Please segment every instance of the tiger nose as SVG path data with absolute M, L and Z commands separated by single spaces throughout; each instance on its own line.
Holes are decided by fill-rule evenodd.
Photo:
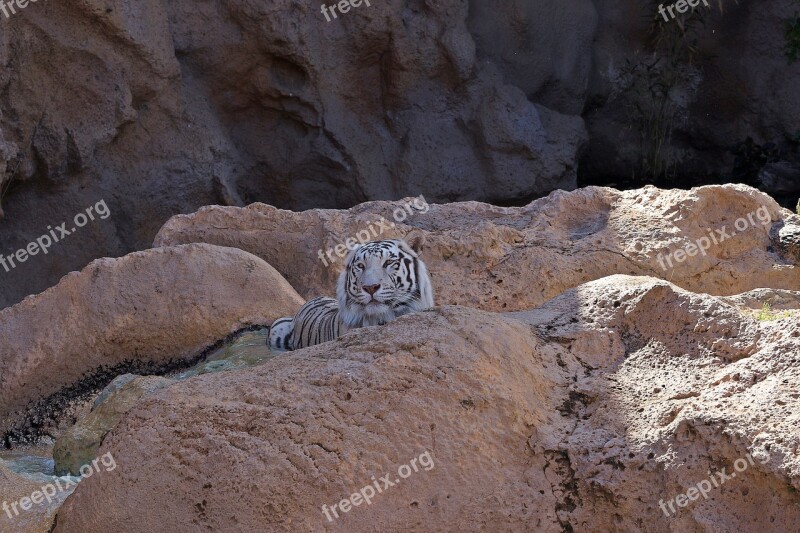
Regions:
M 380 284 L 376 284 L 374 285 L 365 285 L 362 287 L 364 291 L 366 291 L 368 294 L 373 295 L 380 289 Z

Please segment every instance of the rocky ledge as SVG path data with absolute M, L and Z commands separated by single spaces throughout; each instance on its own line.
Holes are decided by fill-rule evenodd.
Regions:
M 372 531 L 377 523 L 405 531 L 634 531 L 755 530 L 800 529 L 800 462 L 797 431 L 800 333 L 797 316 L 762 323 L 747 311 L 710 296 L 691 293 L 650 277 L 612 276 L 571 289 L 538 309 L 504 315 L 451 306 L 403 318 L 384 327 L 354 331 L 336 342 L 287 354 L 250 369 L 203 376 L 157 391 L 127 415 L 102 446 L 122 465 L 116 472 L 87 480 L 61 509 L 56 531 L 98 531 L 104 528 L 189 531 L 188 526 L 217 531 Z M 322 506 L 336 504 L 390 473 L 371 503 L 327 519 Z M 676 499 L 713 475 L 714 483 L 703 498 L 678 506 Z M 398 481 L 403 466 L 427 451 L 433 465 Z M 722 483 L 719 472 L 736 476 Z
M 794 531 L 800 529 L 800 438 L 796 429 L 800 402 L 800 271 L 782 241 L 795 216 L 758 191 L 738 185 L 681 191 L 589 189 L 551 195 L 522 208 L 500 208 L 478 203 L 432 205 L 382 230 L 387 238 L 421 230 L 429 241 L 423 255 L 432 273 L 440 307 L 378 327 L 355 330 L 334 342 L 261 360 L 251 366 L 154 383 L 127 377 L 112 385 L 73 429 L 59 436 L 115 458 L 116 468 L 85 479 L 58 510 L 53 531 L 371 531 L 377 528 L 414 531 Z M 0 351 L 5 378 L 0 414 L 12 429 L 32 419 L 29 405 L 49 401 L 101 366 L 128 360 L 194 362 L 212 342 L 247 324 L 259 324 L 300 307 L 301 295 L 331 294 L 340 263 L 323 264 L 318 255 L 384 218 L 390 221 L 401 203 L 374 202 L 345 211 L 315 210 L 296 214 L 257 204 L 244 209 L 212 207 L 173 219 L 160 231 L 155 248 L 116 260 L 101 260 L 46 292 L 0 313 L 0 328 L 31 329 L 26 342 Z M 64 463 L 86 462 L 88 457 L 62 454 Z
M 402 237 L 415 229 L 428 236 L 424 258 L 434 279 L 438 303 L 463 305 L 493 311 L 523 310 L 539 305 L 576 285 L 614 274 L 642 275 L 667 279 L 688 290 L 728 296 L 761 287 L 800 290 L 800 276 L 794 256 L 781 254 L 779 250 L 790 247 L 790 229 L 800 232 L 800 219 L 761 191 L 742 185 L 698 187 L 691 190 L 662 190 L 652 187 L 629 191 L 592 187 L 570 192 L 557 191 L 522 208 L 503 208 L 476 202 L 430 205 L 421 210 L 407 208 L 409 201 L 364 203 L 347 211 L 313 210 L 297 213 L 257 203 L 244 208 L 208 206 L 191 215 L 178 215 L 169 220 L 156 236 L 155 247 L 200 242 L 243 249 L 271 263 L 305 298 L 332 292 L 342 261 L 335 253 L 336 247 L 358 237 L 360 232 L 390 238 Z M 780 227 L 771 240 L 770 228 Z

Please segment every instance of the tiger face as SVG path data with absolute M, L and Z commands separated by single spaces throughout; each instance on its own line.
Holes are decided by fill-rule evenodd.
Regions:
M 425 239 L 421 236 L 408 240 L 384 240 L 367 242 L 351 251 L 345 262 L 345 269 L 338 280 L 337 295 L 341 317 L 347 328 L 383 324 L 399 316 L 412 312 L 433 307 L 433 293 L 426 266 L 419 257 Z

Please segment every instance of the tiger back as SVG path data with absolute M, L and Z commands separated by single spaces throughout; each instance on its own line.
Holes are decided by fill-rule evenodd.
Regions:
M 335 299 L 327 297 L 316 297 L 302 306 L 294 318 L 293 329 L 291 340 L 291 349 L 299 349 L 334 340 L 344 333 L 347 329 L 340 319 L 338 303 Z

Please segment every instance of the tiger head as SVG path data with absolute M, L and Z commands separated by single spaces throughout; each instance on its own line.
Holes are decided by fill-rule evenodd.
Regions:
M 381 240 L 367 242 L 356 247 L 348 255 L 345 261 L 345 269 L 340 276 L 337 286 L 337 296 L 341 319 L 348 328 L 383 324 L 401 315 L 433 307 L 433 292 L 426 266 L 418 256 L 424 244 L 424 236 L 417 234 L 408 240 Z

